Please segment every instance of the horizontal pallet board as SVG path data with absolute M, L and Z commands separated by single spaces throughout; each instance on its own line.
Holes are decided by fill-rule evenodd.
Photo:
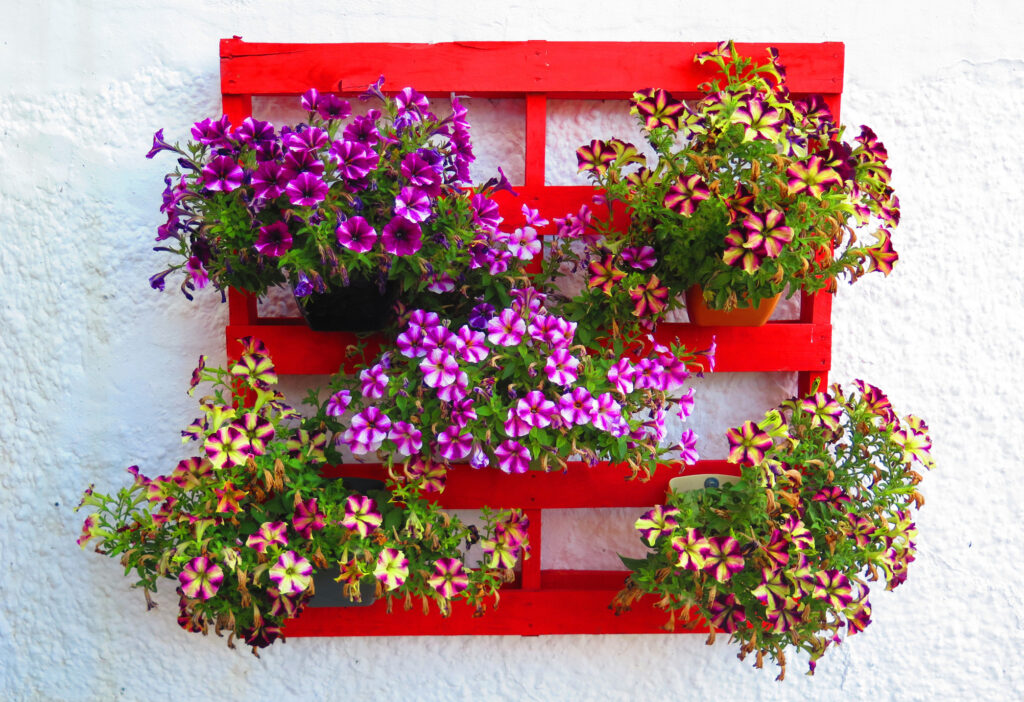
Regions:
M 690 349 L 696 351 L 707 349 L 714 338 L 716 345 L 715 372 L 822 371 L 828 371 L 831 353 L 831 325 L 789 321 L 769 323 L 762 327 L 698 327 L 688 324 L 661 324 L 655 338 L 664 344 L 677 339 Z M 229 353 L 237 355 L 236 339 L 252 335 L 264 340 L 280 374 L 334 374 L 342 367 L 351 372 L 355 367 L 352 346 L 361 341 L 355 334 L 343 332 L 314 332 L 297 319 L 258 324 L 226 326 L 226 337 Z M 371 351 L 380 348 L 380 338 L 372 335 L 361 339 Z
M 532 471 L 518 475 L 506 475 L 493 468 L 476 470 L 466 465 L 455 466 L 449 472 L 446 488 L 443 493 L 428 496 L 447 509 L 475 509 L 485 506 L 497 508 L 550 509 L 630 507 L 646 509 L 665 501 L 669 480 L 680 475 L 707 474 L 740 475 L 738 466 L 719 460 L 698 461 L 697 466 L 661 465 L 650 480 L 631 479 L 628 466 L 603 463 L 590 468 L 585 463 L 570 463 L 567 471 Z M 385 478 L 387 472 L 381 465 L 368 463 L 326 467 L 324 475 L 330 477 L 352 477 Z
M 496 609 L 489 601 L 487 611 L 477 617 L 472 608 L 458 602 L 454 603 L 450 617 L 444 617 L 432 606 L 429 614 L 424 614 L 420 600 L 414 600 L 412 609 L 404 610 L 401 600 L 394 601 L 390 614 L 383 599 L 367 607 L 307 609 L 301 617 L 287 622 L 284 632 L 286 636 L 302 637 L 319 636 L 448 635 L 525 635 L 670 633 L 663 628 L 669 620 L 669 614 L 652 606 L 653 598 L 642 599 L 627 613 L 616 615 L 610 610 L 611 601 L 626 579 L 627 571 L 541 571 L 542 588 L 535 590 L 502 588 Z M 681 621 L 673 633 L 708 632 L 705 626 L 685 626 Z
M 466 94 L 479 97 L 509 97 L 541 92 L 552 98 L 624 98 L 645 87 L 662 87 L 682 97 L 696 95 L 696 85 L 713 77 L 713 64 L 699 65 L 693 61 L 694 54 L 714 48 L 715 42 L 557 42 L 543 41 L 501 42 L 318 44 L 247 43 L 237 38 L 221 40 L 222 93 L 226 94 L 265 95 L 299 94 L 311 87 L 328 92 L 361 93 L 383 73 L 386 89 L 397 90 L 409 85 L 428 95 Z M 775 45 L 788 71 L 790 89 L 796 93 L 839 93 L 842 89 L 843 44 L 834 42 L 815 44 L 781 43 Z M 764 57 L 767 44 L 740 44 L 736 46 L 743 55 Z

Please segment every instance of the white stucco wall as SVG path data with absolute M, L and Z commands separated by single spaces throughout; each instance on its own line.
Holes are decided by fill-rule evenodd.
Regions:
M 1017 2 L 859 2 L 843 6 L 742 2 L 462 2 L 435 0 L 260 2 L 241 0 L 53 0 L 36 3 L 5 1 L 0 43 L 0 698 L 7 700 L 334 699 L 637 700 L 659 698 L 875 700 L 1018 699 L 1024 676 L 1015 658 L 1024 642 L 1021 610 L 1021 484 L 1015 450 L 1022 427 L 1019 389 L 1024 288 L 1021 275 L 1022 159 L 1019 118 L 1024 111 L 1024 11 Z M 904 219 L 895 239 L 902 261 L 889 280 L 867 278 L 835 301 L 833 379 L 865 378 L 888 391 L 898 409 L 928 418 L 940 469 L 926 477 L 917 562 L 899 591 L 873 595 L 874 625 L 827 655 L 811 679 L 795 664 L 785 684 L 736 660 L 724 637 L 708 648 L 700 636 L 511 637 L 295 639 L 266 651 L 261 660 L 178 629 L 171 597 L 148 614 L 114 562 L 79 550 L 74 541 L 82 518 L 70 512 L 88 482 L 110 490 L 124 483 L 127 464 L 158 472 L 178 455 L 177 431 L 193 409 L 183 385 L 199 353 L 221 354 L 226 310 L 207 295 L 191 305 L 174 293 L 152 293 L 145 279 L 157 269 L 151 244 L 166 164 L 143 159 L 155 129 L 181 139 L 192 121 L 219 111 L 218 39 L 235 33 L 250 41 L 653 40 L 844 41 L 846 45 L 845 123 L 870 123 L 887 145 Z M 721 429 L 780 398 L 785 377 L 719 381 L 708 407 L 725 406 L 738 398 L 753 405 L 737 417 L 727 408 L 701 422 Z

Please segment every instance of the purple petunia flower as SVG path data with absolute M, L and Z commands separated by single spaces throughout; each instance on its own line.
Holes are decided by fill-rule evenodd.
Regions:
M 177 151 L 176 148 L 164 140 L 163 129 L 159 129 L 154 135 L 151 150 L 144 156 L 148 159 L 152 159 L 157 153 L 164 150 Z
M 631 247 L 625 248 L 621 251 L 620 256 L 621 260 L 627 265 L 638 270 L 646 270 L 654 266 L 657 262 L 655 251 L 651 246 L 642 246 L 640 247 Z
M 353 142 L 357 142 L 367 147 L 371 148 L 380 142 L 380 133 L 375 124 L 380 117 L 380 112 L 377 110 L 370 110 L 367 115 L 354 117 L 350 123 L 346 126 L 342 134 L 344 141 Z
M 442 348 L 434 348 L 427 352 L 426 357 L 419 365 L 424 375 L 424 384 L 433 388 L 443 387 L 454 383 L 459 373 L 459 366 L 457 360 L 446 350 Z
M 273 142 L 276 137 L 274 127 L 270 122 L 258 120 L 250 116 L 245 119 L 240 127 L 237 128 L 234 133 L 235 138 L 250 147 L 255 149 L 264 144 Z
M 687 465 L 694 465 L 699 460 L 699 456 L 696 450 L 697 436 L 691 429 L 687 429 L 682 432 L 679 445 L 680 459 Z
M 291 203 L 295 205 L 311 207 L 315 206 L 326 198 L 329 188 L 321 178 L 309 172 L 301 173 L 288 183 L 285 191 Z
M 429 199 L 426 193 L 416 188 L 407 186 L 402 188 L 394 203 L 394 213 L 412 222 L 422 222 L 428 219 L 432 213 Z
M 418 152 L 406 154 L 401 165 L 401 173 L 403 178 L 407 179 L 410 185 L 432 197 L 436 197 L 441 194 L 441 177 L 439 171 Z
M 566 387 L 577 381 L 577 371 L 580 361 L 576 358 L 565 348 L 560 348 L 552 352 L 545 365 L 544 370 L 549 382 Z
M 556 414 L 556 408 L 555 403 L 547 399 L 540 390 L 532 390 L 524 398 L 520 399 L 514 409 L 516 416 L 531 427 L 542 428 L 550 426 Z
M 388 437 L 395 445 L 398 452 L 408 456 L 414 456 L 422 449 L 422 433 L 411 424 L 403 421 L 397 421 L 393 424 Z
M 473 436 L 470 432 L 463 433 L 461 428 L 456 425 L 451 425 L 437 435 L 436 442 L 438 453 L 448 461 L 456 461 L 461 460 L 469 456 L 473 445 Z
M 561 417 L 568 425 L 584 425 L 590 423 L 596 404 L 589 390 L 583 387 L 577 387 L 570 393 L 563 394 L 559 399 L 558 407 Z
M 319 160 L 316 156 L 315 152 L 321 149 L 327 144 L 328 136 L 324 130 L 318 127 L 311 126 L 298 131 L 291 131 L 283 136 L 282 143 L 290 151 L 289 156 L 307 158 Z M 322 174 L 323 170 L 322 162 L 320 163 L 320 171 L 318 175 Z
M 340 98 L 335 95 L 332 94 L 323 96 L 316 102 L 316 109 L 323 120 L 342 120 L 347 118 L 351 113 L 351 106 L 349 102 Z
M 320 99 L 320 95 L 318 90 L 314 88 L 309 88 L 300 98 L 300 103 L 305 110 L 309 112 L 315 112 Z
M 394 216 L 384 227 L 381 238 L 384 249 L 387 253 L 403 256 L 412 255 L 419 251 L 422 245 L 422 231 L 419 225 L 400 216 Z
M 215 148 L 232 148 L 233 144 L 228 136 L 231 130 L 231 124 L 226 114 L 218 120 L 214 121 L 208 118 L 194 124 L 191 130 L 193 137 L 202 144 L 212 146 Z
M 259 165 L 252 176 L 252 182 L 255 198 L 273 199 L 283 194 L 288 183 L 288 179 L 284 171 L 283 166 L 275 161 L 267 161 Z
M 273 257 L 279 257 L 291 248 L 293 240 L 286 224 L 280 221 L 260 227 L 259 234 L 254 246 L 260 254 Z
M 293 288 L 294 295 L 299 298 L 305 297 L 311 295 L 314 291 L 313 285 L 308 276 L 301 271 L 298 275 L 298 279 Z
M 510 439 L 501 443 L 495 450 L 495 455 L 498 459 L 499 463 L 499 467 L 503 472 L 511 474 L 518 474 L 525 473 L 529 468 L 531 457 L 529 449 L 516 441 Z
M 496 232 L 501 220 L 497 203 L 480 193 L 473 195 L 471 202 L 471 206 L 474 212 L 474 223 L 485 231 L 492 232 Z
M 321 530 L 326 526 L 325 515 L 317 509 L 317 498 L 312 498 L 306 501 L 300 501 L 295 505 L 292 522 L 292 526 L 298 534 L 304 538 L 308 539 L 312 539 L 312 531 L 317 530 Z
M 230 192 L 241 186 L 244 176 L 244 172 L 237 162 L 229 156 L 221 155 L 213 158 L 202 170 L 203 184 L 208 190 Z
M 377 153 L 367 146 L 356 141 L 334 141 L 328 151 L 331 158 L 337 165 L 339 175 L 350 181 L 356 181 L 364 179 L 379 163 L 379 157 Z
M 335 232 L 338 244 L 356 253 L 364 253 L 370 251 L 376 243 L 378 238 L 377 233 L 369 223 L 362 216 L 353 216 L 339 224 Z
M 720 582 L 726 582 L 733 575 L 743 569 L 745 563 L 738 540 L 730 536 L 708 537 L 708 544 L 709 548 L 703 569 L 710 572 L 713 577 Z

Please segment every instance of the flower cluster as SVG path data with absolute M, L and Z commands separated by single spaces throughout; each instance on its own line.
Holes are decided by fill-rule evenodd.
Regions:
M 349 101 L 311 89 L 301 99 L 309 121 L 279 128 L 251 116 L 235 127 L 224 117 L 194 124 L 191 141 L 183 148 L 166 142 L 158 131 L 149 158 L 166 149 L 179 155 L 179 169 L 167 176 L 161 211 L 168 217 L 157 233 L 158 250 L 174 253 L 179 260 L 151 278 L 152 286 L 163 290 L 167 276 L 177 270 L 184 272 L 183 293 L 212 284 L 222 291 L 229 285 L 259 295 L 272 285 L 290 282 L 298 298 L 349 286 L 354 278 L 385 290 L 390 282 L 408 300 L 420 294 L 453 292 L 470 270 L 495 268 L 494 258 L 514 256 L 495 240 L 499 218 L 491 193 L 508 185 L 503 176 L 469 190 L 469 164 L 474 160 L 465 108 L 453 96 L 450 116 L 435 116 L 427 99 L 410 87 L 389 98 L 381 92 L 382 77 L 363 97 L 378 99 L 381 107 L 353 117 Z M 530 237 L 513 243 L 516 252 L 534 245 Z M 501 254 L 486 255 L 496 245 Z
M 634 572 L 628 587 L 616 597 L 616 605 L 624 610 L 645 592 L 660 597 L 659 606 L 684 616 L 686 621 L 702 622 L 727 633 L 741 645 L 741 657 L 756 651 L 758 668 L 766 654 L 785 670 L 785 647 L 792 645 L 809 653 L 812 673 L 817 660 L 832 644 L 839 644 L 844 627 L 850 636 L 863 630 L 871 621 L 868 581 L 882 580 L 890 591 L 905 581 L 909 564 L 914 560 L 916 529 L 910 512 L 924 503 L 916 487 L 922 478 L 915 466 L 933 467 L 927 425 L 917 417 L 897 418 L 883 392 L 859 380 L 856 393 L 846 395 L 839 386 L 785 402 L 759 422 L 749 422 L 729 430 L 730 461 L 743 467 L 737 484 L 669 496 L 668 505 L 657 506 L 637 520 L 636 527 L 653 552 L 645 560 L 623 559 Z
M 585 346 L 577 337 L 577 326 L 548 307 L 547 295 L 534 288 L 512 288 L 508 306 L 498 309 L 484 301 L 474 307 L 465 323 L 458 326 L 432 312 L 414 309 L 401 325 L 393 347 L 353 378 L 337 377 L 332 385 L 334 391 L 322 404 L 323 425 L 335 432 L 336 442 L 358 455 L 377 452 L 390 467 L 402 462 L 406 476 L 425 479 L 434 489 L 441 489 L 449 465 L 465 462 L 476 468 L 492 466 L 509 473 L 565 468 L 568 460 L 628 462 L 634 474 L 648 475 L 671 448 L 662 447 L 669 415 L 687 418 L 693 408 L 693 390 L 680 391 L 698 358 L 680 347 L 651 346 L 631 356 L 621 338 L 607 348 Z M 687 461 L 695 461 L 692 431 L 686 434 Z
M 836 278 L 846 275 L 852 282 L 873 269 L 888 275 L 898 257 L 891 245 L 891 229 L 899 223 L 899 205 L 891 187 L 886 149 L 867 126 L 848 144 L 825 103 L 817 96 L 791 96 L 777 50 L 769 49 L 769 59 L 762 64 L 738 55 L 732 43 L 722 43 L 716 50 L 698 55 L 696 61 L 716 64 L 726 84 L 706 83 L 704 97 L 695 103 L 678 100 L 659 88 L 635 92 L 631 108 L 658 160 L 652 168 L 636 146 L 617 139 L 595 140 L 578 150 L 579 169 L 605 190 L 610 216 L 590 219 L 585 226 L 593 231 L 581 262 L 591 272 L 582 302 L 588 315 L 600 311 L 620 319 L 630 314 L 648 326 L 677 305 L 679 292 L 698 284 L 712 307 L 726 309 L 755 303 L 784 291 L 835 289 Z M 858 243 L 855 229 L 875 224 L 874 243 Z M 612 215 L 614 205 L 623 206 L 628 222 Z M 562 259 L 578 256 L 563 246 Z
M 362 582 L 376 582 L 378 596 L 419 595 L 447 612 L 453 598 L 463 598 L 479 610 L 509 576 L 507 572 L 529 549 L 523 516 L 517 512 L 486 512 L 481 527 L 467 525 L 423 499 L 415 485 L 380 481 L 360 492 L 347 487 L 348 479 L 329 480 L 320 476 L 327 433 L 293 421 L 297 414 L 272 387 L 276 381 L 273 363 L 260 340 L 244 339 L 242 357 L 228 370 L 206 368 L 203 357 L 192 377 L 190 393 L 202 382 L 213 382 L 213 392 L 199 400 L 203 413 L 182 435 L 197 450 L 166 475 L 149 478 L 132 466 L 133 484 L 110 497 L 88 490 L 82 502 L 96 510 L 86 517 L 78 544 L 84 547 L 95 538 L 100 553 L 119 557 L 128 572 L 134 571 L 147 599 L 165 579 L 174 583 L 180 596 L 179 624 L 188 631 L 228 630 L 256 650 L 280 639 L 283 620 L 299 615 L 315 593 L 314 573 L 322 573 L 339 582 L 344 595 L 359 600 Z M 475 568 L 465 564 L 465 545 L 480 539 L 495 545 Z

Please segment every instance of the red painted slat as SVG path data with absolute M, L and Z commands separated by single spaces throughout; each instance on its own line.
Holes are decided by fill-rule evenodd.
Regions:
M 410 85 L 427 94 L 446 95 L 452 91 L 479 97 L 521 96 L 530 93 L 544 93 L 553 98 L 622 98 L 643 87 L 663 87 L 683 97 L 696 94 L 697 85 L 712 76 L 712 66 L 699 66 L 692 60 L 695 53 L 713 48 L 714 42 L 469 42 L 426 44 L 384 43 L 344 44 L 293 44 L 247 43 L 238 38 L 221 41 L 222 93 L 255 95 L 298 94 L 313 86 L 322 91 L 337 91 L 340 82 L 343 92 L 358 93 L 384 73 L 391 90 Z M 790 89 L 796 93 L 838 93 L 842 90 L 843 46 L 839 43 L 805 44 L 740 44 L 738 50 L 747 55 L 762 56 L 769 45 L 776 46 L 788 70 Z
M 306 611 L 300 618 L 287 621 L 284 635 L 298 637 L 322 636 L 443 635 L 522 635 L 667 633 L 663 628 L 670 617 L 664 612 L 654 607 L 652 597 L 640 600 L 627 615 L 614 616 L 609 607 L 619 587 L 614 586 L 607 589 L 594 588 L 527 590 L 502 589 L 497 608 L 488 603 L 487 611 L 477 617 L 472 608 L 458 602 L 453 604 L 451 616 L 444 618 L 434 609 L 424 616 L 420 600 L 415 601 L 407 612 L 397 600 L 390 615 L 386 610 L 386 603 L 380 600 L 367 608 L 321 608 Z M 599 572 L 577 571 L 574 578 L 566 578 L 563 570 L 559 580 L 586 583 L 616 581 L 621 584 L 625 577 L 625 572 Z M 674 633 L 708 632 L 703 626 L 686 629 L 680 622 Z
M 662 324 L 655 337 L 662 343 L 678 340 L 692 350 L 708 349 L 714 337 L 717 349 L 715 372 L 827 371 L 831 352 L 831 326 L 807 324 L 796 322 L 775 322 L 756 328 L 730 327 L 698 327 L 688 324 Z M 251 335 L 261 338 L 267 345 L 281 374 L 329 374 L 337 372 L 342 365 L 350 372 L 354 369 L 359 356 L 352 356 L 354 345 L 361 341 L 356 335 L 343 332 L 315 332 L 297 322 L 279 324 L 228 325 L 225 337 L 230 345 L 238 338 Z M 361 339 L 371 355 L 380 348 L 380 337 L 371 336 Z
M 723 460 L 704 460 L 691 467 L 674 464 L 660 466 L 650 481 L 631 480 L 629 467 L 605 463 L 590 467 L 583 463 L 571 462 L 566 471 L 533 471 L 518 475 L 506 475 L 494 469 L 475 470 L 465 465 L 456 466 L 449 472 L 446 490 L 439 495 L 427 495 L 443 507 L 450 509 L 476 509 L 486 505 L 492 508 L 556 509 L 625 507 L 646 508 L 664 502 L 669 480 L 680 475 L 711 473 L 739 475 L 738 467 Z M 323 474 L 332 477 L 345 476 L 383 478 L 386 470 L 379 464 L 367 463 L 326 467 Z

